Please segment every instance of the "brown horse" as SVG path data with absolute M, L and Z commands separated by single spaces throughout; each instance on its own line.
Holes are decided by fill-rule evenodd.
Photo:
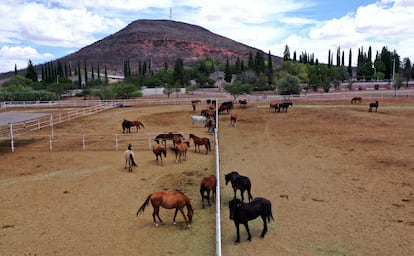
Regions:
M 204 210 L 204 199 L 207 199 L 208 204 L 210 207 L 210 193 L 212 190 L 213 197 L 213 201 L 216 194 L 216 188 L 217 180 L 215 176 L 213 175 L 208 176 L 210 177 L 206 177 L 201 180 L 200 187 L 200 191 L 202 202 L 202 207 Z M 207 195 L 203 195 L 205 194 L 206 191 Z
M 190 139 L 193 139 L 195 148 L 194 152 L 197 152 L 197 146 L 198 148 L 198 152 L 200 152 L 201 154 L 200 145 L 204 145 L 206 149 L 206 154 L 208 154 L 208 153 L 211 149 L 210 139 L 205 137 L 203 138 L 201 138 L 191 133 L 189 136 Z
M 362 98 L 360 97 L 353 97 L 351 100 L 351 104 L 357 103 L 361 103 L 362 102 Z
M 238 101 L 241 106 L 241 107 L 245 107 L 247 104 L 247 99 L 243 99 Z
M 135 121 L 131 121 L 124 119 L 122 123 L 123 133 L 130 133 L 130 128 L 134 126 L 136 127 L 137 131 L 142 128 L 145 128 L 142 122 L 137 120 Z
M 214 120 L 212 119 L 208 119 L 206 122 L 204 127 L 207 127 L 208 128 L 208 132 L 214 132 L 215 124 L 214 125 Z
M 376 103 L 370 103 L 369 108 L 369 112 L 372 112 L 372 109 L 375 108 L 375 111 L 376 113 L 379 105 L 379 102 L 377 101 L 374 102 Z
M 271 109 L 275 109 L 276 112 L 279 108 L 279 104 L 277 103 L 270 103 L 269 108 L 269 112 Z
M 167 153 L 167 152 L 166 148 L 160 145 L 160 144 L 157 144 L 153 145 L 153 152 L 156 157 L 156 161 L 158 162 L 158 156 L 160 159 L 161 165 L 163 165 L 162 155 L 164 155 L 165 158 Z
M 182 159 L 185 161 L 186 161 L 186 155 L 187 151 L 190 146 L 190 141 L 186 141 L 182 140 L 181 142 L 175 145 L 175 147 L 170 147 L 175 153 L 176 159 L 176 163 L 181 163 Z
M 151 202 L 153 209 L 153 214 L 152 214 L 155 227 L 159 225 L 158 224 L 155 217 L 157 216 L 160 223 L 162 223 L 159 213 L 160 206 L 166 209 L 174 209 L 175 207 L 175 212 L 173 220 L 173 224 L 176 224 L 176 215 L 179 210 L 183 216 L 188 227 L 190 227 L 190 223 L 192 222 L 192 218 L 194 211 L 190 202 L 189 198 L 181 192 L 177 191 L 175 192 L 155 192 L 149 195 L 145 201 L 140 207 L 137 212 L 137 215 L 144 212 L 146 206 Z M 185 215 L 183 209 L 185 205 L 187 208 L 187 216 Z
M 196 107 L 198 103 L 201 103 L 201 100 L 197 99 L 196 100 L 192 100 L 193 113 L 194 112 L 196 111 Z
M 230 119 L 231 121 L 230 126 L 232 127 L 236 127 L 238 118 L 238 115 L 235 113 L 231 113 Z

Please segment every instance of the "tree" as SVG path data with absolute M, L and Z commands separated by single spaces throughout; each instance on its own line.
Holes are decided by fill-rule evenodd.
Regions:
M 408 83 L 413 74 L 412 69 L 412 67 L 410 59 L 407 57 L 403 59 L 402 75 L 404 78 L 406 82 L 407 87 L 408 87 Z
M 290 51 L 288 45 L 286 45 L 283 53 L 283 59 L 284 61 L 291 60 L 290 55 Z M 296 56 L 296 51 L 295 53 L 295 58 Z
M 31 60 L 29 58 L 29 60 L 27 68 L 25 77 L 32 80 L 33 82 L 37 82 L 38 81 L 37 74 L 35 70 Z
M 184 71 L 184 66 L 183 61 L 180 57 L 179 59 L 177 59 L 174 67 L 173 76 L 173 84 L 177 84 L 177 83 L 182 86 L 183 85 Z
M 300 94 L 300 90 L 299 79 L 293 75 L 287 74 L 287 75 L 281 78 L 278 82 L 278 90 L 280 95 L 289 95 Z
M 235 101 L 236 101 L 237 97 L 242 94 L 248 94 L 253 90 L 253 86 L 249 84 L 244 84 L 240 81 L 236 81 L 232 84 L 229 84 L 224 86 L 224 90 L 229 93 L 233 96 Z
M 229 60 L 228 57 L 227 57 L 225 69 L 225 73 L 224 71 L 225 74 L 224 79 L 227 83 L 231 83 L 232 78 L 232 74 L 230 68 Z
M 17 69 L 17 65 L 15 63 L 14 71 L 14 75 L 17 75 L 18 73 Z

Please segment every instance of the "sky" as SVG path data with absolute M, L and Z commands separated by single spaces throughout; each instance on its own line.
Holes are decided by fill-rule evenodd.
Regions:
M 34 64 L 41 64 L 65 56 L 121 30 L 133 21 L 140 19 L 169 19 L 200 26 L 214 33 L 282 57 L 287 44 L 292 58 L 294 50 L 298 56 L 303 52 L 314 54 L 320 63 L 327 63 L 329 50 L 336 55 L 338 48 L 345 52 L 346 64 L 351 49 L 353 66 L 356 64 L 358 49 L 363 49 L 365 53 L 370 46 L 373 54 L 385 47 L 390 51 L 396 51 L 402 59 L 407 57 L 414 63 L 414 0 L 269 0 L 185 0 L 179 1 L 165 0 L 77 0 L 0 0 L 0 73 L 14 71 L 15 64 L 19 70 L 26 68 L 29 60 Z

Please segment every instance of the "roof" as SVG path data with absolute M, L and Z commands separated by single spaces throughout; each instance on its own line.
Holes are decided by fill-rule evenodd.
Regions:
M 9 112 L 0 112 L 0 126 L 8 125 L 12 123 L 22 122 L 34 119 L 46 116 L 50 116 L 50 114 L 46 113 L 41 113 L 23 112 L 11 111 Z

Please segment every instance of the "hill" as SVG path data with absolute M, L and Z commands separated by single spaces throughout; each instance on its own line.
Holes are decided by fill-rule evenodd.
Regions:
M 173 67 L 178 58 L 184 59 L 184 65 L 190 65 L 194 63 L 199 59 L 208 57 L 225 62 L 228 56 L 230 63 L 234 63 L 238 57 L 247 64 L 250 51 L 254 56 L 259 49 L 243 44 L 220 35 L 213 33 L 206 29 L 199 26 L 189 24 L 170 20 L 136 20 L 128 25 L 123 29 L 92 44 L 83 48 L 76 52 L 56 60 L 76 68 L 79 59 L 82 67 L 85 59 L 89 68 L 92 64 L 96 70 L 98 63 L 102 71 L 105 64 L 109 74 L 123 74 L 124 62 L 129 59 L 130 66 L 133 72 L 137 70 L 140 62 L 150 64 L 152 69 L 156 69 L 166 66 Z M 274 60 L 274 66 L 281 66 L 282 60 L 280 57 L 272 56 Z M 40 73 L 40 65 L 34 66 Z M 9 76 L 14 74 L 9 71 Z M 23 74 L 23 71 L 18 72 Z

